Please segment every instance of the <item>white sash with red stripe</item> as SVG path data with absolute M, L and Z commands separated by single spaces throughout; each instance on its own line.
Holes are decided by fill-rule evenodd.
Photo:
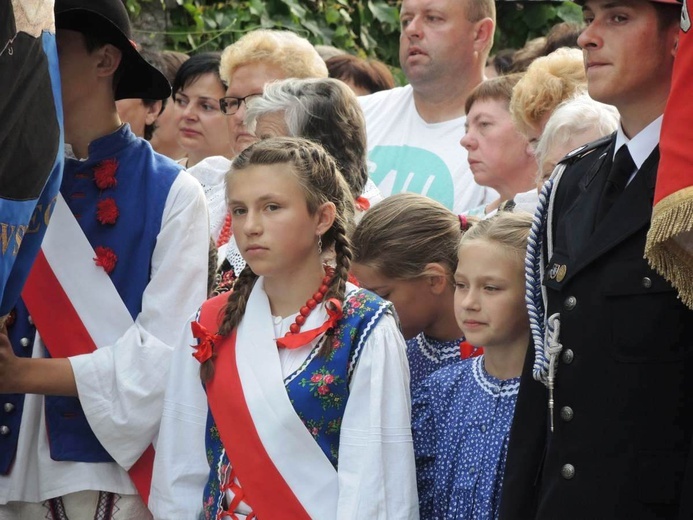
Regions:
M 272 485 L 282 489 L 275 492 L 292 494 L 310 518 L 327 519 L 336 517 L 339 491 L 337 472 L 298 416 L 290 401 L 285 387 L 276 344 L 269 302 L 259 279 L 250 295 L 244 317 L 235 334 L 235 356 L 230 360 L 222 358 L 222 351 L 234 352 L 232 348 L 220 348 L 215 373 L 220 375 L 220 382 L 227 378 L 234 380 L 243 391 L 223 395 L 214 388 L 216 381 L 212 381 L 208 387 L 210 405 L 232 466 L 234 463 L 234 452 L 244 454 L 254 449 L 253 463 L 241 468 L 241 464 L 236 464 L 235 468 L 240 484 L 244 489 L 250 505 L 260 518 L 265 508 L 276 508 L 275 497 L 249 488 L 251 481 L 261 482 L 269 475 L 276 475 Z M 253 432 L 248 436 L 260 441 L 252 447 L 239 446 L 245 435 L 234 435 L 234 447 L 226 444 L 224 422 L 235 425 L 235 430 Z M 233 417 L 219 417 L 224 411 L 237 406 L 242 407 L 242 412 Z M 221 399 L 234 401 L 230 407 L 214 406 L 215 393 Z M 297 513 L 290 518 L 302 518 L 302 514 Z M 322 321 L 328 317 L 323 311 Z M 229 340 L 223 344 L 232 347 Z
M 51 220 L 43 241 L 40 254 L 44 257 L 42 264 L 35 267 L 31 273 L 32 283 L 27 285 L 24 296 L 26 301 L 28 295 L 34 307 L 41 313 L 48 310 L 41 302 L 47 295 L 40 284 L 57 282 L 62 289 L 62 304 L 73 308 L 75 314 L 67 317 L 72 320 L 79 320 L 88 332 L 95 348 L 113 344 L 119 338 L 133 325 L 134 321 L 107 273 L 94 262 L 95 252 L 62 196 L 58 194 Z M 40 291 L 40 298 L 33 302 L 33 289 Z M 49 309 L 53 313 L 61 313 L 61 307 Z M 55 316 L 46 316 L 50 323 L 54 321 Z M 36 311 L 30 309 L 32 314 L 36 319 Z M 90 351 L 82 348 L 80 354 Z M 58 345 L 48 348 L 63 348 Z M 42 337 L 46 337 L 45 332 L 41 332 Z M 47 277 L 54 278 L 55 282 Z
M 134 321 L 107 273 L 94 263 L 95 252 L 62 196 L 58 194 L 54 210 L 39 253 L 27 280 L 22 296 L 45 345 L 52 357 L 61 358 L 88 353 L 107 345 L 112 345 L 133 325 Z M 149 490 L 153 451 L 150 447 L 130 471 L 130 475 L 146 503 Z

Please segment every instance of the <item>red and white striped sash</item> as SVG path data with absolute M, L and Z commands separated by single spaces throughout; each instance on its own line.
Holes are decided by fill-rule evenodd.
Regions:
M 26 282 L 22 296 L 47 349 L 53 358 L 63 358 L 91 352 L 103 346 L 114 344 L 134 322 L 110 278 L 103 269 L 94 263 L 95 253 L 62 196 L 58 194 L 55 207 L 39 253 Z M 153 465 L 154 449 L 150 446 L 130 470 L 129 474 L 145 503 L 148 499 Z
M 314 518 L 327 519 L 336 518 L 338 495 L 337 472 L 299 418 L 288 397 L 281 371 L 269 304 L 260 279 L 255 285 L 248 302 L 243 320 L 236 331 L 217 346 L 217 358 L 215 364 L 215 376 L 207 385 L 208 402 L 223 444 L 245 496 L 244 500 L 259 518 L 306 519 Z M 203 309 L 200 322 L 210 331 L 218 330 L 218 303 L 216 308 Z M 328 317 L 324 311 L 316 319 L 323 321 Z

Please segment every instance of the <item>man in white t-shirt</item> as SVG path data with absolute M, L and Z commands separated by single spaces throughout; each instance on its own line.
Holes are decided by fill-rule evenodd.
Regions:
M 458 142 L 464 134 L 465 112 L 464 107 L 467 96 L 482 81 L 485 62 L 492 45 L 495 25 L 495 5 L 493 0 L 404 0 L 401 9 L 400 63 L 410 85 L 360 98 L 367 125 L 370 176 L 385 196 L 405 191 L 421 193 L 437 200 L 459 214 L 492 199 L 493 193 L 475 183 L 467 161 L 467 153 Z

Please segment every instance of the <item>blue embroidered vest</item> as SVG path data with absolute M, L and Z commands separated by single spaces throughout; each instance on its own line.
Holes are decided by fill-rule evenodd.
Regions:
M 348 295 L 344 307 L 344 315 L 335 330 L 335 348 L 327 357 L 318 355 L 319 346 L 315 347 L 302 366 L 284 380 L 288 395 L 299 417 L 334 467 L 337 468 L 341 423 L 349 394 L 349 385 L 353 371 L 359 359 L 364 346 L 371 332 L 381 318 L 391 308 L 391 303 L 366 290 L 360 289 Z M 206 443 L 210 474 L 204 493 L 203 519 L 214 520 L 222 509 L 223 495 L 220 484 L 226 481 L 230 464 L 211 413 L 208 413 Z
M 83 161 L 67 158 L 60 191 L 93 248 L 104 246 L 114 250 L 118 261 L 109 276 L 134 320 L 142 308 L 142 295 L 150 279 L 152 255 L 161 226 L 164 207 L 171 187 L 181 168 L 171 160 L 154 152 L 149 143 L 136 137 L 127 124 L 120 129 L 91 143 L 89 147 L 89 158 Z M 78 398 L 46 396 L 45 400 L 47 428 L 52 459 L 60 461 L 93 462 L 112 462 L 112 458 L 99 442 L 89 426 Z M 3 406 L 0 410 L 0 424 L 8 427 L 9 435 L 0 435 L 0 474 L 9 473 L 16 452 L 24 399 L 22 395 L 16 394 L 2 397 Z M 21 301 L 17 306 L 15 323 L 8 329 L 15 354 L 31 358 L 36 330 L 24 305 Z M 117 185 L 104 189 L 98 189 L 93 172 L 106 160 L 117 160 L 114 178 Z M 97 203 L 110 197 L 115 201 L 119 214 L 114 224 L 103 224 L 97 218 Z M 36 226 L 45 225 L 41 220 Z

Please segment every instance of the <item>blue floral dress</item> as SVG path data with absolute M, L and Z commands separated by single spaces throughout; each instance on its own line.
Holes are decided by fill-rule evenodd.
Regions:
M 502 381 L 489 375 L 484 368 L 484 356 L 480 356 L 440 369 L 424 380 L 413 404 L 412 419 L 421 518 L 443 520 L 481 520 L 497 518 L 509 436 L 519 385 L 520 377 Z

